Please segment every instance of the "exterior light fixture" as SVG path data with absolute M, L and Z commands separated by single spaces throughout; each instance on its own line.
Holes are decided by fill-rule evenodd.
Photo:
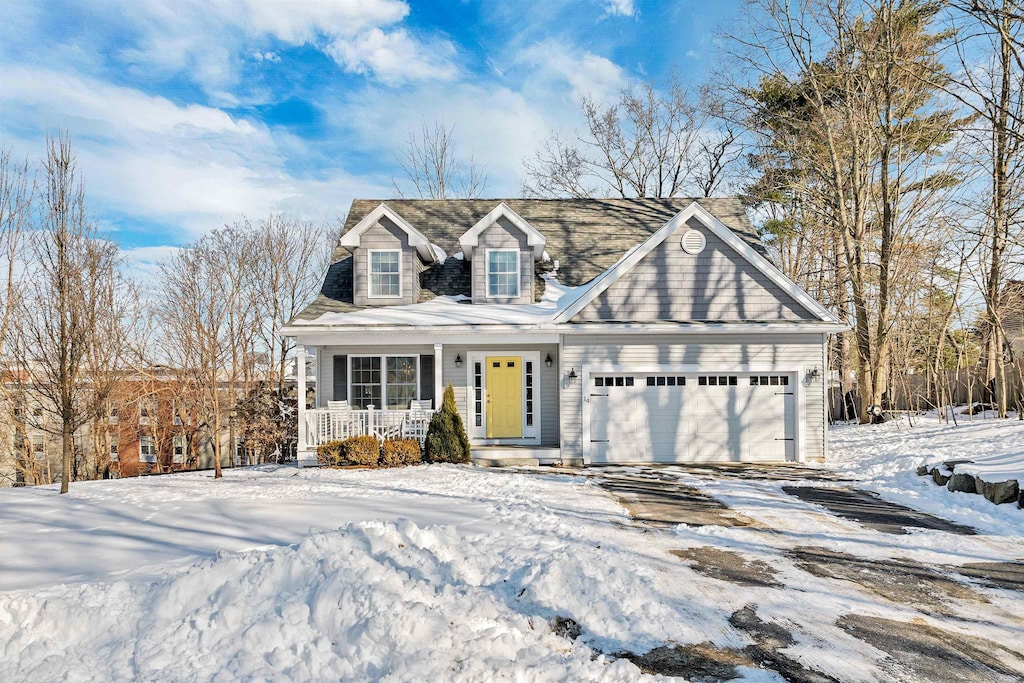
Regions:
M 546 367 L 550 368 L 553 364 L 553 360 L 549 352 L 546 356 L 546 357 L 544 362 Z
M 574 368 L 571 368 L 571 369 L 568 375 L 568 379 L 572 382 L 575 381 L 578 376 Z
M 457 354 L 454 362 L 457 368 L 461 368 L 463 363 L 463 361 L 460 354 Z

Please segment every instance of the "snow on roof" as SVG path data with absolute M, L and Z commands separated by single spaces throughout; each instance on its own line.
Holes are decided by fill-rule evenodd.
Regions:
M 310 320 L 296 320 L 293 325 L 340 326 L 451 326 L 504 324 L 509 325 L 528 325 L 550 323 L 563 310 L 576 300 L 584 286 L 572 287 L 560 285 L 552 274 L 541 275 L 546 284 L 541 301 L 534 304 L 469 304 L 469 297 L 462 295 L 437 297 L 429 301 L 410 305 L 375 307 L 346 313 L 329 312 Z

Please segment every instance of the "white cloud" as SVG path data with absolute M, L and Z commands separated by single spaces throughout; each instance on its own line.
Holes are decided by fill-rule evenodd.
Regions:
M 569 84 L 573 104 L 578 102 L 582 97 L 589 96 L 600 102 L 612 101 L 629 82 L 623 69 L 607 58 L 585 51 L 574 51 L 560 42 L 551 40 L 536 44 L 521 51 L 516 60 L 534 69 L 529 78 L 535 88 L 564 92 L 564 85 Z
M 266 61 L 271 62 L 280 62 L 281 60 L 280 56 L 275 52 L 271 51 L 260 51 L 258 50 L 253 53 L 253 58 L 260 62 Z
M 265 125 L 233 117 L 215 108 L 199 105 L 180 106 L 166 99 L 94 80 L 38 69 L 15 67 L 4 70 L 4 87 L 0 89 L 0 107 L 5 113 L 0 129 L 23 153 L 39 154 L 40 140 L 19 140 L 14 131 L 37 130 L 43 125 L 73 130 L 73 139 L 90 204 L 140 220 L 181 226 L 181 239 L 188 239 L 246 214 L 259 216 L 275 209 L 317 218 L 342 211 L 355 192 L 374 188 L 378 195 L 384 186 L 335 170 L 328 179 L 297 178 L 285 170 L 285 154 L 279 141 Z M 288 153 L 305 154 L 295 139 L 287 139 Z
M 326 52 L 347 71 L 358 73 L 371 73 L 385 83 L 395 83 L 430 80 L 450 80 L 456 76 L 457 71 L 451 60 L 455 52 L 454 46 L 448 41 L 439 41 L 429 50 L 424 50 L 422 45 L 402 28 L 386 33 L 378 28 L 374 28 L 351 39 L 336 39 L 327 47 Z
M 635 15 L 635 8 L 633 0 L 607 0 L 605 6 L 607 14 L 613 16 L 623 16 L 630 17 Z
M 409 5 L 401 0 L 305 0 L 301 3 L 260 0 L 152 0 L 148 2 L 124 1 L 100 5 L 104 10 L 116 10 L 118 19 L 129 22 L 136 44 L 118 53 L 122 59 L 138 68 L 149 68 L 168 73 L 186 72 L 207 90 L 223 98 L 237 81 L 241 55 L 252 54 L 258 59 L 276 61 L 277 54 L 257 46 L 254 54 L 251 44 L 273 38 L 289 45 L 310 44 L 331 56 L 346 71 L 373 76 L 390 83 L 452 77 L 456 69 L 451 60 L 455 51 L 449 40 L 422 40 L 397 25 L 409 15 Z
M 521 183 L 522 158 L 533 154 L 549 129 L 549 123 L 541 109 L 521 94 L 505 87 L 461 82 L 441 90 L 424 86 L 395 93 L 364 90 L 344 105 L 345 125 L 351 127 L 357 139 L 370 151 L 378 154 L 381 165 L 397 169 L 396 155 L 400 153 L 409 130 L 418 130 L 423 122 L 431 125 L 438 120 L 455 129 L 454 135 L 458 156 L 467 157 L 472 154 L 476 163 L 488 176 L 487 196 L 519 196 Z M 389 187 L 385 194 L 394 194 Z M 386 110 L 389 116 L 379 115 Z

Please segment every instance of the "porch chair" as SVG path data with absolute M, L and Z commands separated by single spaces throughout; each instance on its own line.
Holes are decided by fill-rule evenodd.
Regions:
M 410 403 L 409 414 L 402 424 L 402 434 L 403 438 L 416 438 L 422 445 L 425 440 L 430 421 L 429 412 L 433 406 L 433 400 L 412 400 Z
M 339 400 L 337 401 L 328 401 L 330 438 L 341 439 L 345 439 L 352 435 L 351 412 L 350 403 L 346 400 Z

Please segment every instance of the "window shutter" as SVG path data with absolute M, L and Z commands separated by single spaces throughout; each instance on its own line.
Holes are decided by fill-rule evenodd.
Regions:
M 347 392 L 348 376 L 348 372 L 347 355 L 335 355 L 333 358 L 333 400 L 348 400 Z
M 420 355 L 420 400 L 434 400 L 435 357 L 432 355 Z

